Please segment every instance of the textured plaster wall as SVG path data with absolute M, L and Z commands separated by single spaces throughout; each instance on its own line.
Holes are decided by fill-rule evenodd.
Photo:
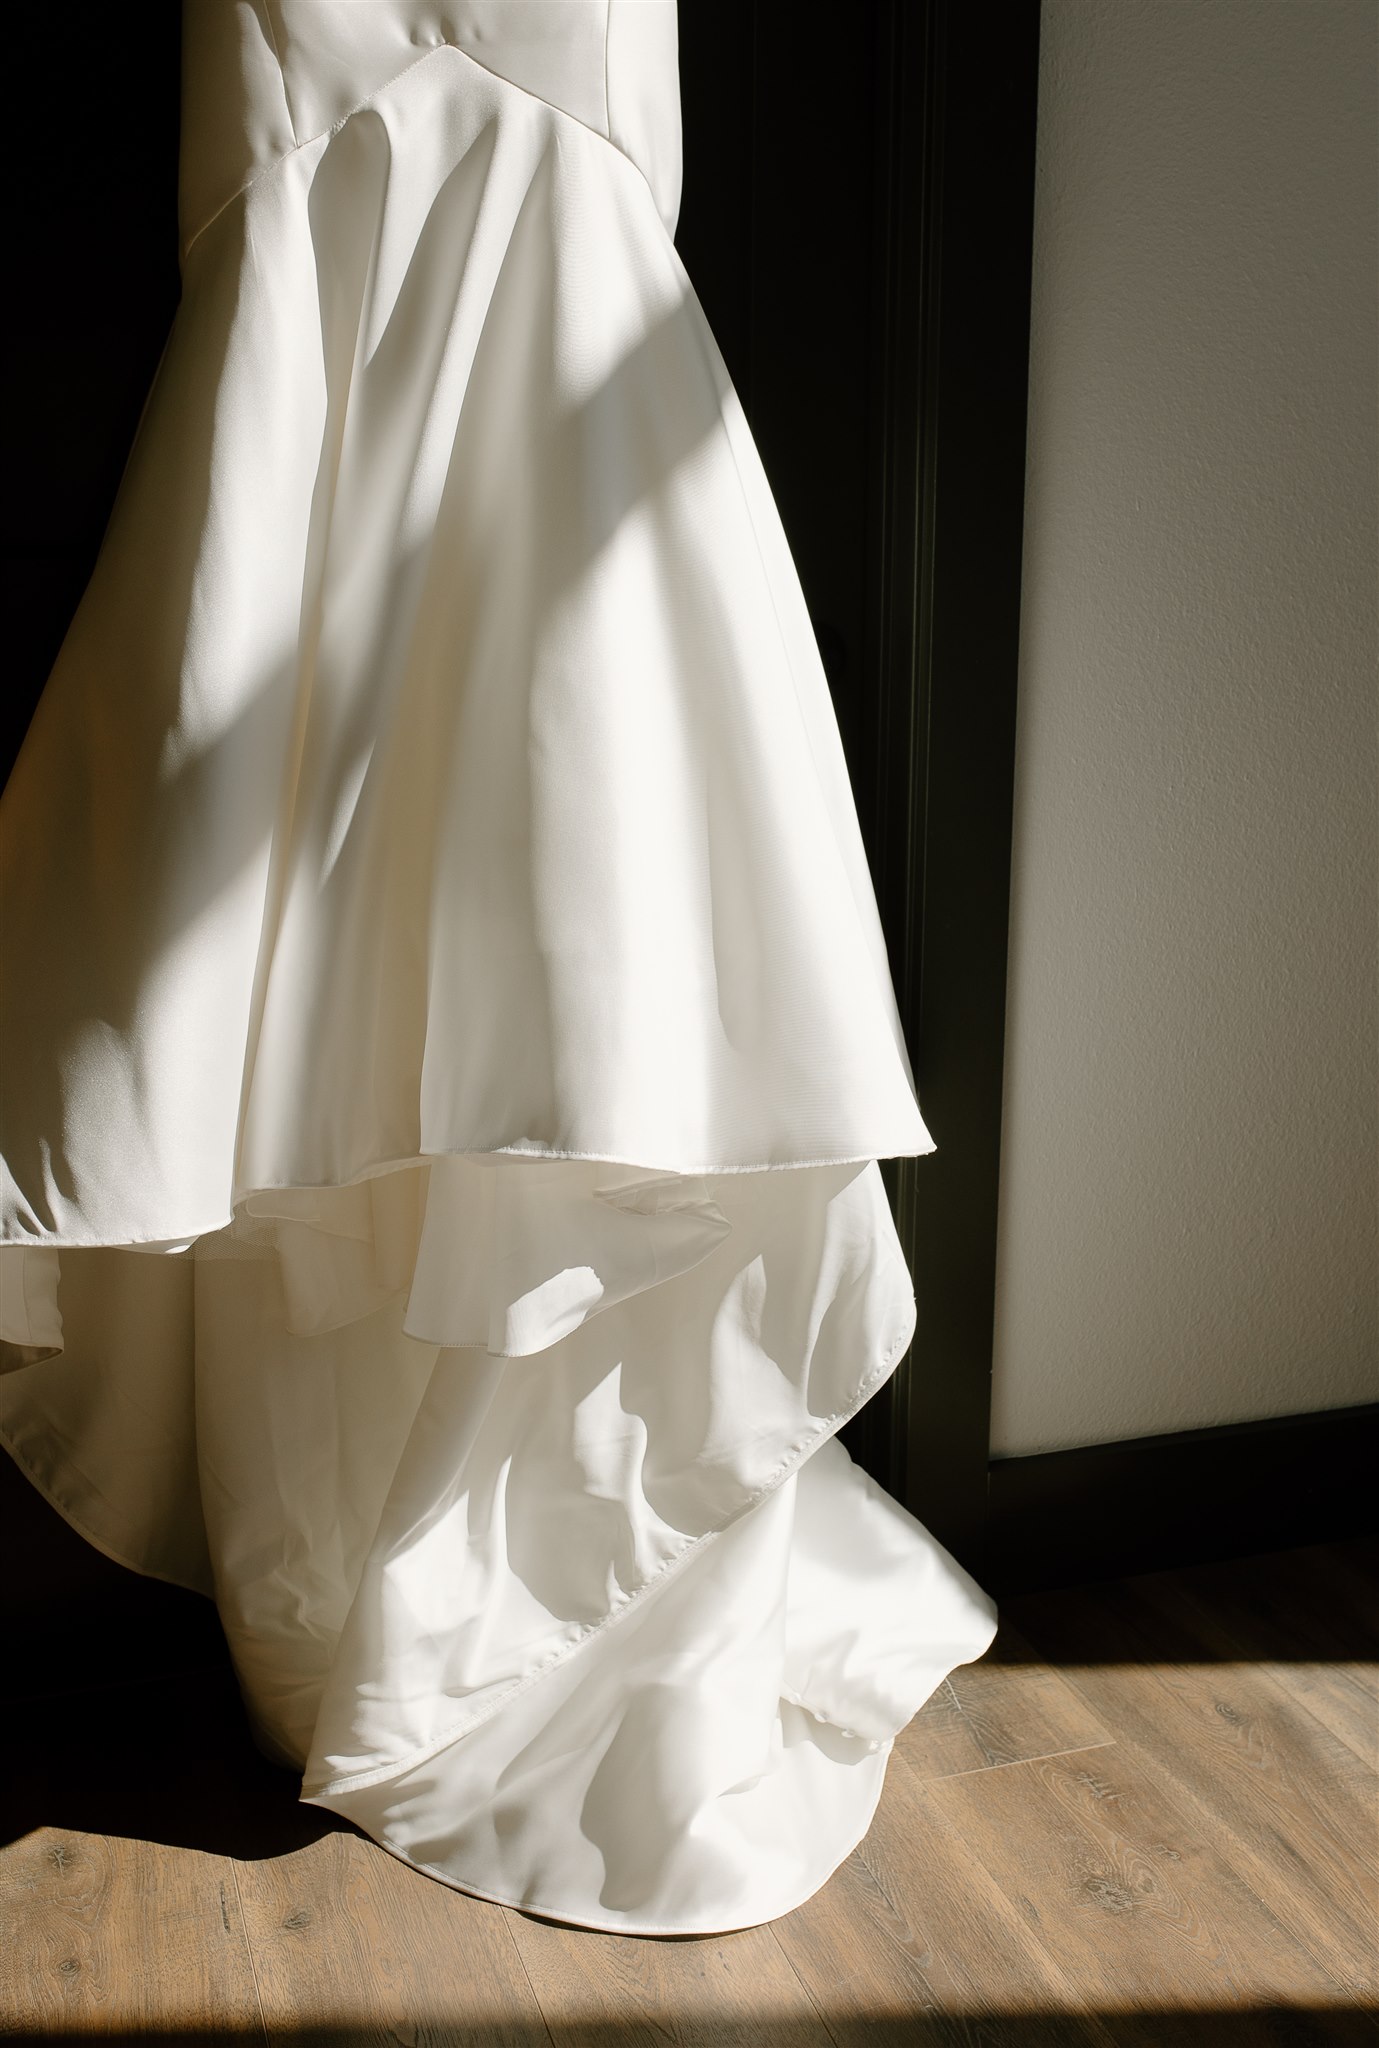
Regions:
M 1004 1455 L 1348 1404 L 1378 1397 L 1376 970 L 1379 755 L 1376 672 L 1376 23 L 1374 0 L 1044 0 L 1025 582 L 993 1446 Z

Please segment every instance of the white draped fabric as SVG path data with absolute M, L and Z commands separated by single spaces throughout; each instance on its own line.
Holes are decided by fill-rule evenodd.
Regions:
M 914 1300 L 875 1160 L 927 1151 L 830 698 L 782 526 L 737 398 L 672 240 L 681 184 L 674 0 L 195 0 L 187 7 L 181 177 L 183 294 L 96 566 L 0 806 L 4 1083 L 0 1431 L 15 1458 L 73 1524 L 112 1556 L 215 1597 L 258 1739 L 323 1803 L 449 1884 L 578 1923 L 633 1932 L 711 1932 L 773 1918 L 816 1890 L 867 1828 L 894 1735 L 950 1669 L 988 1646 L 991 1603 L 921 1526 L 853 1466 L 834 1434 L 891 1372 L 914 1330 Z

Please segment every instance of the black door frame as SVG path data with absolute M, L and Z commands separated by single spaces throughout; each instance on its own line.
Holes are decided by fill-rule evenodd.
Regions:
M 798 0 L 682 0 L 679 17 L 686 174 L 677 242 L 750 420 L 798 568 L 838 713 L 922 1106 L 938 1151 L 884 1168 L 920 1307 L 916 1341 L 894 1377 L 843 1431 L 851 1452 L 978 1574 L 985 1538 L 1008 920 L 1039 22 L 1039 0 L 1012 0 L 995 10 L 963 0 L 861 0 L 841 35 L 836 14 Z
M 887 296 L 878 326 L 878 413 L 873 498 L 875 576 L 868 669 L 877 678 L 872 843 L 875 880 L 920 1101 L 938 1150 L 924 1159 L 889 1162 L 885 1172 L 918 1299 L 917 1336 L 877 1413 L 868 1448 L 887 1484 L 974 1573 L 985 1564 L 1023 528 L 1039 24 L 1039 0 L 1019 0 L 995 13 L 960 0 L 885 0 L 876 22 L 890 98 L 879 110 L 877 224 Z

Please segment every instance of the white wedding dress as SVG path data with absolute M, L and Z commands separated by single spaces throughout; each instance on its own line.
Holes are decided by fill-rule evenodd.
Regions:
M 989 1645 L 992 1604 L 924 1529 L 852 1464 L 834 1434 L 891 1372 L 913 1332 L 914 1298 L 875 1160 L 933 1149 L 916 1102 L 829 693 L 782 527 L 740 406 L 672 240 L 681 178 L 674 0 L 192 0 L 186 9 L 181 193 L 183 294 L 94 571 L 0 806 L 5 1004 L 0 1426 L 10 1453 L 72 1524 L 112 1557 L 215 1598 L 259 1741 L 303 1772 L 303 1797 L 346 1815 L 400 1857 L 466 1891 L 594 1928 L 713 1932 L 769 1920 L 812 1894 L 867 1830 L 894 1736 L 949 1670 Z

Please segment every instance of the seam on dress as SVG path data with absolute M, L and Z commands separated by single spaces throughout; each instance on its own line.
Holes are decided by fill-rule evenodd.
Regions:
M 655 1923 L 638 1919 L 634 1926 L 626 1919 L 570 1918 L 567 1909 L 544 1904 L 531 1897 L 512 1897 L 460 1880 L 440 1866 L 413 1857 L 381 1836 L 370 1835 L 371 1840 L 402 1863 L 430 1875 L 460 1893 L 522 1912 L 545 1916 L 573 1927 L 636 1938 L 643 1936 L 703 1937 L 747 1931 L 790 1913 L 813 1897 L 821 1886 L 816 1882 L 803 1894 L 790 1894 L 786 1905 L 764 1909 L 763 1917 L 725 1923 L 717 1919 L 689 1929 L 682 1923 Z M 827 1875 L 832 1876 L 868 1833 L 877 1813 L 885 1781 L 885 1770 L 894 1746 L 894 1737 L 876 1748 L 882 1762 L 875 1794 L 856 1838 Z
M 411 1856 L 379 1835 L 370 1837 L 378 1846 L 412 1868 L 420 1870 L 465 1895 L 524 1912 L 545 1916 L 577 1928 L 638 1938 L 642 1936 L 703 1937 L 746 1931 L 786 1915 L 808 1902 L 821 1887 L 816 1883 L 799 1895 L 791 1893 L 784 1905 L 765 1909 L 761 1917 L 745 1921 L 713 1921 L 688 1929 L 680 1922 L 663 1924 L 640 1920 L 634 1926 L 621 1919 L 571 1919 L 566 1909 L 544 1904 L 530 1897 L 511 1897 L 461 1881 L 442 1867 Z M 835 1874 L 869 1831 L 878 1810 L 885 1781 L 885 1766 L 893 1749 L 893 1740 L 879 1747 L 883 1760 L 875 1794 L 859 1833 L 827 1876 Z
M 185 263 L 193 247 L 223 213 L 298 154 L 337 132 L 350 120 L 402 80 L 442 51 L 448 51 L 526 100 L 547 108 L 551 113 L 607 147 L 641 179 L 649 194 L 651 189 L 645 174 L 629 155 L 589 123 L 581 120 L 567 109 L 495 71 L 456 44 L 441 41 L 348 108 L 340 117 L 312 136 L 301 141 L 268 164 L 259 167 L 208 216 L 181 247 L 179 261 Z
M 195 230 L 182 248 L 183 263 L 197 242 L 226 210 L 297 155 L 338 130 L 350 119 L 398 82 L 442 50 L 453 46 L 443 43 L 434 46 L 353 105 L 335 121 L 305 140 L 296 142 L 293 147 L 269 163 L 259 167 Z M 289 106 L 288 117 L 291 125 L 291 111 Z
M 609 41 L 613 0 L 605 0 L 605 27 L 603 51 L 604 125 L 604 135 L 611 143 L 611 110 L 609 96 L 609 80 L 608 63 Z
M 256 1181 L 233 1196 L 235 1207 L 257 1193 L 333 1190 L 354 1187 L 397 1170 L 449 1159 L 475 1161 L 516 1159 L 543 1162 L 607 1164 L 663 1173 L 679 1178 L 710 1178 L 871 1165 L 882 1159 L 926 1157 L 937 1148 L 932 1144 L 923 1150 L 817 1153 L 799 1157 L 743 1163 L 676 1163 L 663 1156 L 633 1158 L 626 1152 L 594 1151 L 527 1146 L 519 1142 L 503 1146 L 463 1147 L 366 1163 L 348 1178 L 316 1181 Z M 53 1242 L 47 1238 L 21 1240 L 29 1244 Z M 133 1240 L 100 1240 L 121 1246 Z M 207 1234 L 225 1224 L 208 1227 Z
M 216 1235 L 234 1222 L 234 1211 L 252 1195 L 260 1193 L 334 1190 L 355 1187 L 394 1171 L 454 1158 L 478 1161 L 501 1159 L 608 1164 L 657 1171 L 684 1178 L 717 1178 L 762 1173 L 802 1172 L 812 1169 L 870 1165 L 883 1159 L 927 1157 L 938 1148 L 931 1143 L 928 1148 L 825 1154 L 750 1163 L 671 1164 L 663 1157 L 635 1159 L 619 1152 L 526 1148 L 516 1145 L 481 1148 L 461 1147 L 441 1152 L 407 1155 L 370 1163 L 356 1170 L 350 1178 L 312 1181 L 256 1181 L 233 1196 L 231 1209 L 215 1220 L 171 1236 L 67 1237 L 52 1234 L 0 1237 L 0 1248 L 55 1249 L 125 1248 L 166 1244 L 189 1248 L 199 1237 Z

